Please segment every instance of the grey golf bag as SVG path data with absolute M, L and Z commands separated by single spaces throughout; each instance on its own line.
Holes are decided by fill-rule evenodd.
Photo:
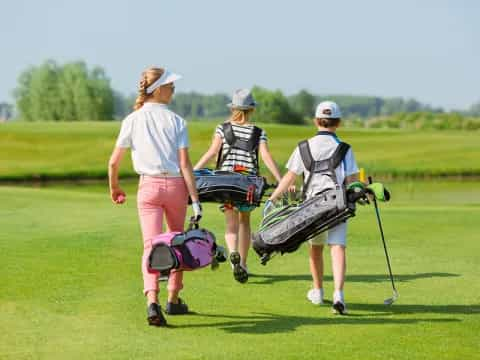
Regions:
M 344 158 L 350 146 L 345 143 L 340 143 L 331 157 L 324 160 L 314 161 L 307 141 L 303 141 L 299 145 L 300 153 L 306 169 L 310 169 L 310 175 L 304 184 L 303 190 L 304 198 L 313 176 L 328 176 L 331 180 L 331 186 L 316 194 L 300 204 L 284 205 L 273 209 L 263 220 L 258 232 L 253 235 L 253 248 L 261 258 L 261 262 L 265 265 L 269 260 L 272 254 L 276 252 L 281 254 L 296 251 L 302 243 L 350 218 L 355 215 L 357 195 L 347 194 L 344 184 L 339 184 L 335 171 Z

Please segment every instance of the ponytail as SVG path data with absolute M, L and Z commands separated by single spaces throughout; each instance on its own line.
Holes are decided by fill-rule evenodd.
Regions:
M 143 72 L 139 84 L 138 91 L 138 95 L 133 106 L 134 110 L 140 109 L 144 104 L 151 94 L 147 94 L 147 88 L 158 79 L 162 76 L 165 70 L 161 68 L 150 67 Z

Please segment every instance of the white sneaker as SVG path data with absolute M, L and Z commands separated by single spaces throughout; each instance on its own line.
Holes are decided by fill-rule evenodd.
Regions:
M 344 301 L 340 300 L 335 300 L 332 307 L 332 312 L 333 314 L 346 315 L 348 312 L 345 304 Z
M 312 303 L 317 305 L 322 304 L 323 304 L 323 289 L 312 289 L 308 291 L 307 295 L 307 299 L 311 301 Z

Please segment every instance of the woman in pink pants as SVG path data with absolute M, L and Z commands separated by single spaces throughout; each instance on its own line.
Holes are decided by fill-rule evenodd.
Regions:
M 165 69 L 153 67 L 143 71 L 139 86 L 139 93 L 132 113 L 124 119 L 109 164 L 109 180 L 111 199 L 116 204 L 124 203 L 126 195 L 119 185 L 118 174 L 120 162 L 127 149 L 131 147 L 131 152 L 134 169 L 140 175 L 137 202 L 144 247 L 142 262 L 142 268 L 144 284 L 144 293 L 147 298 L 147 320 L 150 325 L 161 326 L 167 325 L 162 313 L 158 301 L 158 274 L 148 272 L 146 266 L 148 257 L 152 247 L 152 237 L 165 231 L 163 222 L 164 216 L 169 231 L 183 231 L 187 208 L 188 194 L 193 199 L 192 207 L 196 220 L 200 219 L 202 212 L 195 185 L 195 181 L 188 152 L 189 143 L 186 122 L 179 116 L 167 108 L 174 94 L 174 82 L 181 77 Z M 178 295 L 183 286 L 183 271 L 171 271 L 168 283 L 168 297 L 165 312 L 171 315 L 188 313 L 188 307 Z

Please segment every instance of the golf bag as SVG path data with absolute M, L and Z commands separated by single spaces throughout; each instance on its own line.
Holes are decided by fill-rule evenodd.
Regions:
M 335 170 L 343 160 L 349 148 L 348 144 L 340 143 L 331 157 L 327 159 L 318 161 L 313 160 L 308 143 L 304 141 L 299 144 L 300 153 L 306 169 L 310 169 L 310 174 L 303 188 L 303 197 L 304 199 L 313 176 L 327 176 L 330 180 L 331 187 L 317 193 L 300 204 L 286 204 L 276 208 L 266 215 L 261 224 L 259 231 L 253 235 L 253 248 L 261 258 L 262 264 L 266 264 L 274 252 L 285 253 L 296 251 L 302 243 L 354 216 L 356 207 L 355 202 L 361 197 L 356 194 L 347 193 L 343 184 L 338 184 Z
M 150 272 L 159 272 L 163 275 L 168 275 L 172 269 L 185 270 L 194 270 L 205 267 L 212 264 L 212 268 L 218 267 L 218 263 L 226 260 L 224 249 L 216 244 L 215 238 L 214 234 L 207 230 L 198 228 L 198 223 L 191 222 L 189 229 L 185 232 L 170 232 L 157 235 L 152 241 L 152 249 L 148 259 L 148 268 Z
M 258 206 L 268 186 L 264 177 L 257 176 L 243 175 L 235 172 L 223 171 L 214 171 L 207 169 L 202 169 L 194 172 L 197 190 L 200 202 L 214 202 L 223 204 L 229 202 L 242 202 Z

